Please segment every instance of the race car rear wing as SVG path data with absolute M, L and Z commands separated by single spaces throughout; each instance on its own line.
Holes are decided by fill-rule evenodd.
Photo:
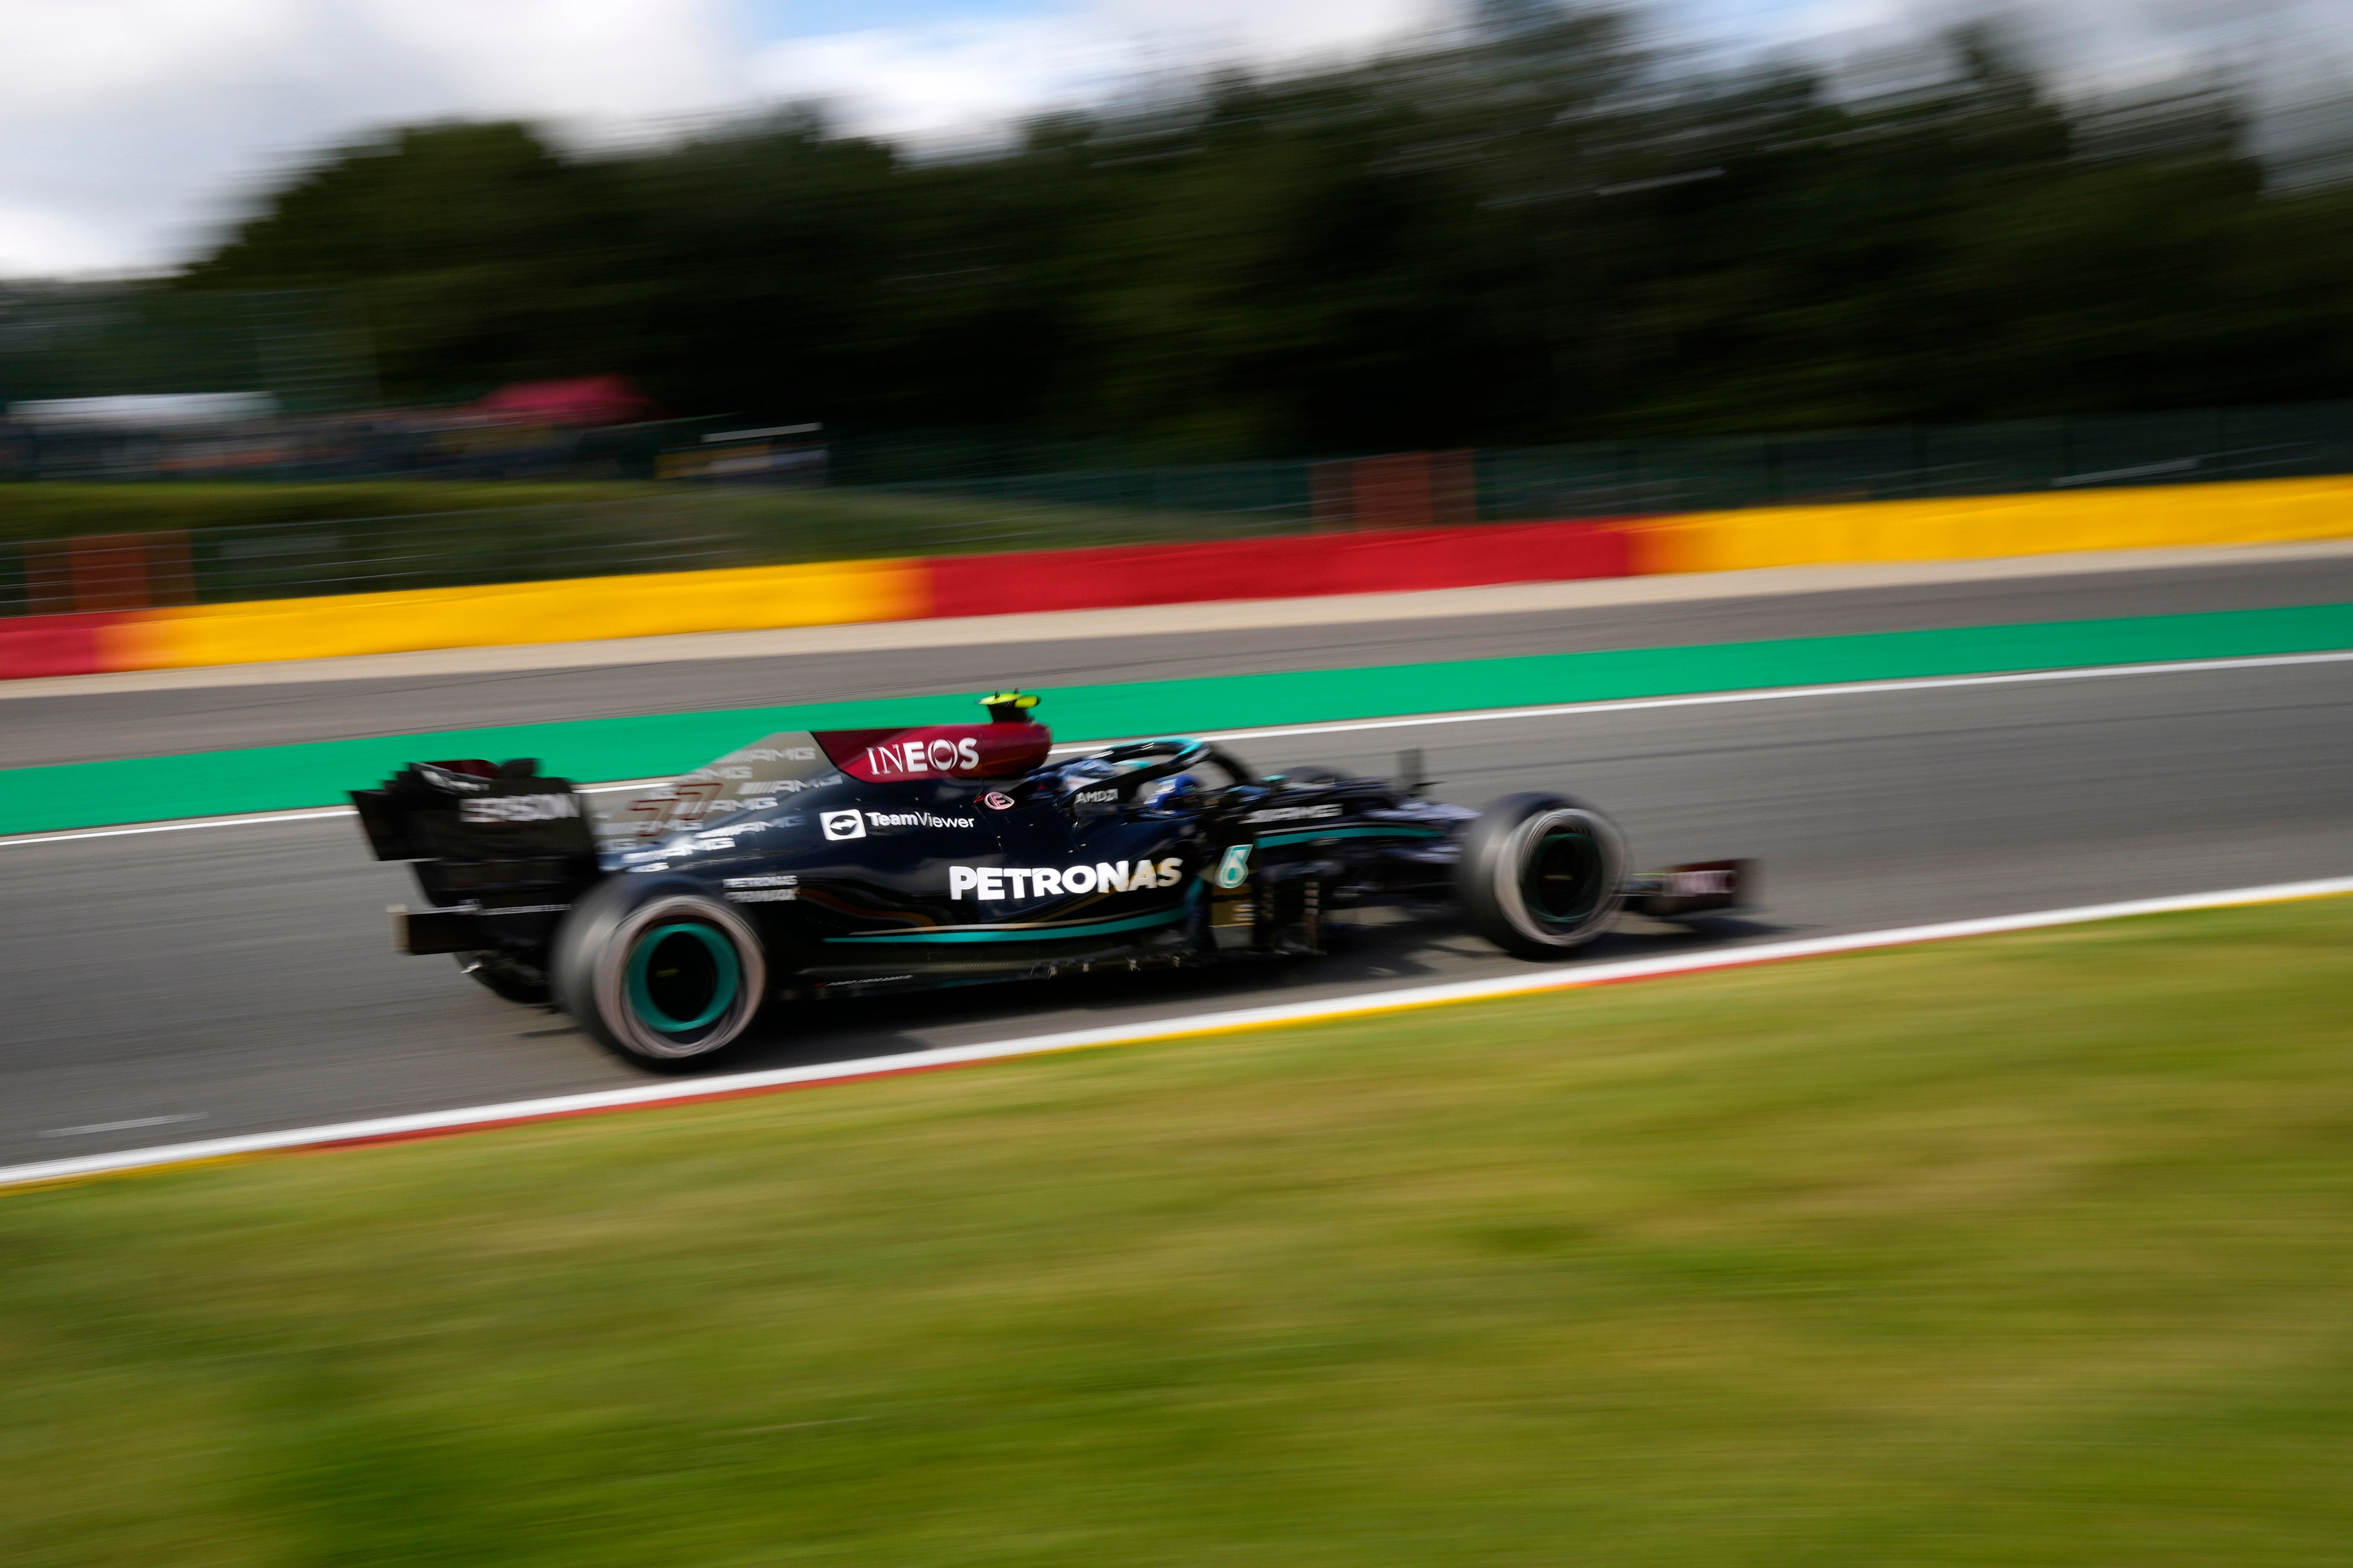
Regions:
M 468 759 L 411 764 L 375 789 L 350 792 L 364 834 L 379 860 L 413 860 L 423 892 L 437 905 L 503 900 L 502 894 L 536 894 L 584 886 L 596 876 L 596 852 L 585 803 L 569 780 L 538 776 L 535 758 L 498 763 Z

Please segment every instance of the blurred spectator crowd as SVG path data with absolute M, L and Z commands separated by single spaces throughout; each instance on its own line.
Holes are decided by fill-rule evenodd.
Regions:
M 492 479 L 675 479 L 821 482 L 825 472 L 825 449 L 813 438 L 819 426 L 696 433 L 706 421 L 650 418 L 651 405 L 620 376 L 601 376 L 508 385 L 474 403 L 454 406 L 293 413 L 269 393 L 143 394 L 24 400 L 9 405 L 0 421 L 0 479 L 214 479 L 328 480 L 392 478 Z

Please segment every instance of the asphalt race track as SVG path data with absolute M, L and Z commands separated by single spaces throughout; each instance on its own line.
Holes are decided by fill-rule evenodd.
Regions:
M 1570 611 L 1000 644 L 982 648 L 921 647 L 549 670 L 501 670 L 296 684 L 5 697 L 0 703 L 0 768 L 480 726 L 836 700 L 1159 679 L 1820 636 L 2353 602 L 2353 551 L 2316 558 L 1795 594 L 1768 597 L 1591 607 Z
M 1648 864 L 1747 853 L 1766 861 L 1766 907 L 1706 935 L 1633 928 L 1591 951 L 1595 957 L 1831 932 L 2353 873 L 2353 664 L 2290 665 L 1516 719 L 1263 740 L 1235 748 L 1267 769 L 1312 760 L 1386 772 L 1398 747 L 1420 746 L 1442 796 L 1473 805 L 1516 789 L 1565 788 L 1609 809 Z M 626 1084 L 638 1075 L 598 1053 L 558 1015 L 499 1003 L 440 960 L 392 954 L 382 910 L 414 897 L 404 868 L 369 861 L 348 818 L 0 847 L 7 1005 L 0 1046 L 0 1164 Z M 1333 959 L 1218 975 L 1120 978 L 784 1010 L 733 1068 L 827 1060 L 1522 968 L 1460 930 L 1394 927 L 1361 933 Z M 1851 604 L 1683 610 L 1672 642 L 2353 598 L 2307 568 L 2273 580 L 2220 574 L 2151 584 L 2074 580 L 2027 613 L 1929 595 L 1838 595 Z M 1180 673 L 1185 659 L 1261 669 L 1574 648 L 1626 630 L 1565 616 L 1558 625 L 1320 628 L 1353 653 L 1322 661 L 1272 634 L 1214 650 L 1121 650 L 1121 668 L 1090 668 L 1089 679 Z M 35 699 L 44 761 L 80 758 L 151 700 L 153 717 L 205 692 Z M 346 684 L 333 722 L 390 730 L 498 721 L 477 690 L 355 692 Z M 927 650 L 865 678 L 916 690 L 967 688 L 982 674 L 1046 683 L 1016 649 L 982 656 Z M 290 738 L 326 721 L 324 693 L 281 688 L 219 695 L 277 703 L 248 734 L 227 710 L 212 712 L 213 745 Z M 795 689 L 764 700 L 852 695 L 860 679 L 813 691 L 805 660 Z M 659 679 L 737 680 L 752 672 L 668 666 Z M 558 694 L 580 671 L 514 679 Z M 1058 667 L 1083 655 L 1065 643 L 1050 648 Z

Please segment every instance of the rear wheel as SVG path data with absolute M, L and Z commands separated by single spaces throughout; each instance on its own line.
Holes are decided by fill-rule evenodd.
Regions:
M 552 973 L 555 1001 L 600 1043 L 632 1061 L 661 1070 L 681 1070 L 707 1061 L 744 1035 L 758 1011 L 766 985 L 765 959 L 757 935 L 734 910 L 686 883 L 644 884 L 629 878 L 603 883 L 568 914 L 556 938 Z
M 1559 795 L 1526 793 L 1492 802 L 1466 834 L 1457 874 L 1461 900 L 1479 932 L 1515 956 L 1540 960 L 1564 956 L 1588 944 L 1611 927 L 1622 906 L 1626 856 L 1622 837 L 1602 815 Z

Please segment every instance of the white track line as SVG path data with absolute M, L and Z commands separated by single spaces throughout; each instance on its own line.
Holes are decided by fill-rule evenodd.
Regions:
M 2318 653 L 2079 668 L 1979 676 L 1919 678 L 1883 681 L 1862 681 L 1655 698 L 1614 700 L 1377 720 L 1321 722 L 1303 726 L 1244 729 L 1206 733 L 1200 738 L 1216 740 L 1264 738 L 1521 719 L 1593 714 L 1814 698 L 1856 696 L 2138 676 L 2194 673 L 2248 668 L 2353 662 L 2353 649 Z
M 766 1071 L 749 1072 L 216 1139 L 0 1168 L 0 1187 L 19 1186 L 276 1151 L 441 1134 L 473 1128 L 745 1094 L 1077 1049 L 1339 1018 L 1902 945 L 2151 914 L 2353 894 L 2353 876 L 2038 911 L 1568 968 L 1542 969 L 1495 978 L 1369 992 L 1318 1001 L 1246 1008 Z
M 65 831 L 0 838 L 0 847 L 256 825 L 323 821 L 347 818 L 357 815 L 352 806 L 324 806 L 281 813 L 221 816 Z M 646 788 L 669 782 L 665 779 L 649 779 L 577 786 L 583 795 Z
M 1391 718 L 1203 731 L 1198 739 L 1245 740 L 1808 699 L 1880 695 L 1902 692 L 2353 662 L 2353 650 L 2317 653 L 2078 668 L 1981 676 L 1941 677 L 1728 691 L 1685 696 L 1600 700 Z M 328 806 L 281 813 L 230 816 L 0 837 L 0 848 L 205 828 L 331 819 L 354 815 L 350 806 Z M 648 779 L 582 786 L 584 794 L 650 787 L 666 780 Z M 1073 754 L 1116 742 L 1113 739 L 1056 745 L 1056 754 Z M 170 758 L 145 759 L 162 765 Z
M 26 846 L 223 827 L 330 820 L 356 815 L 353 807 L 343 806 L 304 809 L 289 813 L 220 816 L 170 822 L 84 829 L 0 838 L 0 847 Z

